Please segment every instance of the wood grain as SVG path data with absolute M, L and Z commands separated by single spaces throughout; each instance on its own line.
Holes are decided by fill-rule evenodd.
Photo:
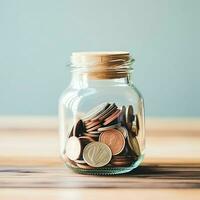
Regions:
M 128 174 L 115 176 L 95 176 L 76 174 L 67 169 L 63 168 L 49 168 L 51 167 L 46 168 L 42 167 L 38 168 L 18 168 L 14 167 L 10 168 L 0 168 L 0 188 L 67 188 L 65 189 L 74 188 L 131 188 L 129 189 L 139 188 L 143 189 L 148 188 L 158 189 L 163 188 L 172 188 L 170 189 L 179 188 L 200 188 L 200 164 L 192 165 L 178 164 L 180 165 L 170 164 L 172 165 L 150 164 L 145 164 L 134 171 Z
M 174 123 L 171 128 L 165 129 L 165 123 L 158 129 L 151 128 L 147 130 L 147 141 L 146 156 L 143 165 L 133 172 L 125 175 L 107 177 L 103 176 L 101 177 L 85 175 L 75 174 L 63 166 L 63 164 L 59 156 L 59 140 L 57 130 L 52 126 L 49 130 L 44 126 L 38 129 L 35 125 L 28 128 L 24 124 L 21 128 L 1 126 L 0 131 L 0 200 L 22 199 L 46 199 L 50 200 L 57 199 L 62 199 L 66 200 L 71 199 L 96 199 L 94 200 L 103 199 L 121 199 L 126 198 L 126 200 L 137 198 L 141 199 L 182 199 L 180 200 L 190 199 L 195 200 L 200 198 L 200 132 L 199 125 L 195 122 L 191 123 L 194 128 L 183 130 Z M 156 127 L 154 123 L 153 127 Z

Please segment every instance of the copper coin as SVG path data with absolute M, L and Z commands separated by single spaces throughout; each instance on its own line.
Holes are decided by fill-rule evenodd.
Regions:
M 73 129 L 73 136 L 79 137 L 78 136 L 82 135 L 82 134 L 84 130 L 84 125 L 82 120 L 79 120 L 76 124 Z
M 92 109 L 86 114 L 85 115 L 82 119 L 84 120 L 82 121 L 86 121 L 91 119 L 95 117 L 106 109 L 108 105 L 108 103 L 103 103 L 97 106 Z
M 107 125 L 119 117 L 121 113 L 121 110 L 117 110 L 117 111 L 112 114 L 112 115 L 105 119 L 105 122 L 102 124 Z
M 87 132 L 95 131 L 96 130 L 102 126 L 99 124 L 89 129 L 87 129 Z
M 109 126 L 107 126 L 99 128 L 98 127 L 98 131 L 102 132 L 103 131 L 104 131 L 115 128 L 119 128 L 121 125 L 121 123 L 119 123 Z
M 109 102 L 109 105 L 105 110 L 95 117 L 90 120 L 93 121 L 94 121 L 98 119 L 104 115 L 106 114 L 104 113 L 106 113 L 116 105 L 114 104 L 110 104 Z
M 67 154 L 63 155 L 63 158 L 67 164 L 71 167 L 76 167 L 76 162 L 74 162 L 74 161 L 69 159 L 66 155 Z
M 90 137 L 86 136 L 82 136 L 78 138 L 81 140 L 79 141 L 91 142 L 95 141 Z
M 111 164 L 115 166 L 122 166 L 120 167 L 125 166 L 130 166 L 132 162 L 133 161 L 111 161 Z
M 135 159 L 135 157 L 131 156 L 124 156 L 116 155 L 115 157 L 114 155 L 112 161 L 124 161 L 131 160 L 131 161 Z
M 81 145 L 80 141 L 77 137 L 73 136 L 71 137 L 67 140 L 66 147 L 66 155 L 70 160 L 74 160 L 78 159 L 81 153 Z
M 98 116 L 97 116 L 100 121 L 104 120 L 106 118 L 112 114 L 112 113 L 116 111 L 117 107 L 115 104 L 110 105 L 104 112 L 103 112 Z
M 95 169 L 95 168 L 90 166 L 86 164 L 80 163 L 75 164 L 79 167 L 79 168 L 88 170 L 91 169 Z
M 122 152 L 124 148 L 125 144 L 125 140 L 124 137 L 121 132 L 115 129 L 109 129 L 109 130 L 102 132 L 99 137 L 99 141 L 104 143 L 108 145 L 109 146 L 111 150 L 113 155 L 116 155 Z
M 74 162 L 78 163 L 79 164 L 85 164 L 87 163 L 83 160 L 75 160 Z
M 100 122 L 99 120 L 95 121 L 92 121 L 85 125 L 87 130 L 88 129 L 89 129 L 101 123 Z
M 126 107 L 124 106 L 122 106 L 121 111 L 121 113 L 119 117 L 119 120 L 123 126 L 126 126 Z
M 85 136 L 92 138 L 93 140 L 97 140 L 99 137 L 99 135 L 92 134 L 88 133 L 85 133 Z
M 99 119 L 100 120 L 104 120 L 110 116 L 115 112 L 116 112 L 117 108 L 116 104 L 115 106 L 114 106 L 109 110 L 105 113 L 104 112 L 104 116 L 103 114 Z

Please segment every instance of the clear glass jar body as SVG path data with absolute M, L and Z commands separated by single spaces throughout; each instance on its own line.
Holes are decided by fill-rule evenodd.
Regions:
M 130 72 L 127 77 L 107 79 L 89 79 L 87 73 L 83 74 L 78 70 L 72 73 L 72 79 L 69 87 L 65 90 L 60 98 L 59 107 L 60 142 L 60 151 L 62 159 L 68 167 L 79 173 L 101 175 L 110 175 L 126 173 L 131 171 L 137 167 L 142 161 L 144 156 L 145 144 L 144 108 L 143 98 L 131 81 Z M 106 150 L 101 156 L 101 151 L 98 151 L 99 148 L 87 150 L 92 147 L 91 142 L 94 146 L 98 143 L 105 143 L 111 151 L 111 155 Z M 115 109 L 109 116 L 109 106 L 111 107 L 115 104 Z M 69 145 L 71 138 L 76 136 L 75 140 L 79 140 Z M 102 116 L 101 113 L 105 114 L 103 118 L 99 119 L 98 116 Z M 120 138 L 123 134 L 124 139 Z M 94 120 L 91 120 L 91 115 Z M 117 136 L 115 139 L 115 132 Z M 90 119 L 88 119 L 88 114 Z

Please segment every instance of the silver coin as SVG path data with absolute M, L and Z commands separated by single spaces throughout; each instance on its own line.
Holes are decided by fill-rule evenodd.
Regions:
M 91 134 L 96 134 L 97 135 L 101 133 L 102 132 L 96 131 L 89 131 L 91 132 L 87 132 Z
M 80 157 L 81 151 L 81 143 L 79 139 L 77 137 L 73 136 L 71 137 L 67 140 L 65 153 L 67 157 L 71 160 L 76 160 Z
M 128 137 L 128 143 L 132 151 L 138 156 L 140 156 L 141 155 L 140 148 L 137 138 L 135 137 L 131 134 L 129 134 Z
M 75 160 L 75 162 L 80 164 L 84 164 L 87 163 L 83 160 Z
M 127 138 L 128 136 L 128 132 L 126 128 L 124 127 L 118 127 L 117 130 L 118 130 L 123 134 L 124 138 Z
M 112 157 L 112 153 L 110 148 L 105 144 L 100 142 L 93 142 L 86 145 L 86 146 L 83 151 L 83 157 L 85 161 L 89 166 L 96 167 L 102 167 L 108 164 L 110 161 Z
M 101 104 L 96 107 L 95 107 L 92 109 L 86 114 L 84 115 L 86 116 L 82 117 L 82 120 L 85 121 L 89 120 L 96 116 L 105 110 L 109 104 L 110 103 L 103 103 Z
M 111 108 L 113 109 L 109 109 L 105 114 L 104 112 L 104 116 L 103 114 L 99 119 L 100 121 L 101 119 L 101 121 L 105 119 L 111 115 L 117 110 L 117 106 L 115 105 Z
M 114 104 L 109 104 L 109 106 L 102 112 L 94 118 L 93 117 L 92 121 L 99 119 L 101 120 L 101 116 L 102 117 L 106 114 L 111 110 L 116 107 L 117 109 L 117 106 L 113 103 Z
M 132 124 L 131 131 L 135 137 L 136 136 L 138 135 L 138 129 L 136 125 L 136 124 L 135 120 Z

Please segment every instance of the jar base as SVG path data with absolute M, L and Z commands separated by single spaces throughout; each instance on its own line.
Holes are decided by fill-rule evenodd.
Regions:
M 66 162 L 66 166 L 71 169 L 76 173 L 82 174 L 93 175 L 106 176 L 113 175 L 124 174 L 129 172 L 136 168 L 140 165 L 144 158 L 144 154 L 140 156 L 137 161 L 133 162 L 130 166 L 126 167 L 104 167 L 96 169 L 81 169 L 77 167 L 77 168 L 69 166 Z

